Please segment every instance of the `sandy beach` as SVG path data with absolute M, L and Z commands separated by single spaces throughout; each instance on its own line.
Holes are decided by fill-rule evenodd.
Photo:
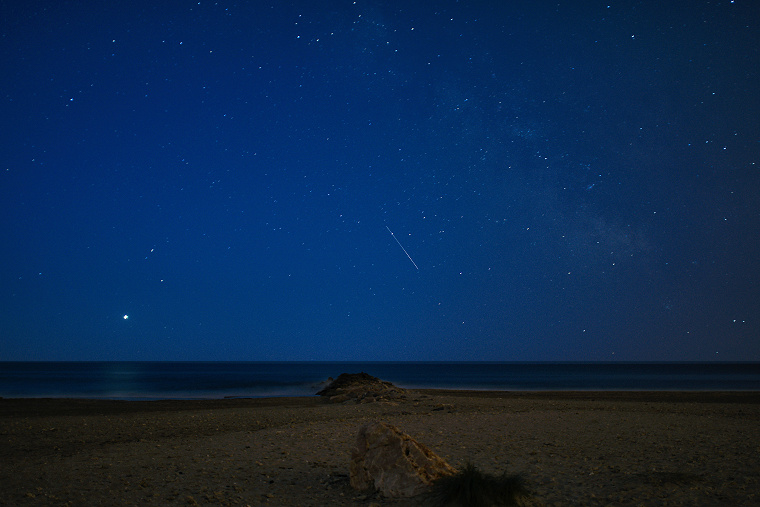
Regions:
M 530 493 L 522 505 L 760 505 L 760 393 L 670 392 L 477 392 L 410 390 L 407 399 L 398 403 L 328 404 L 320 397 L 139 402 L 50 399 L 0 399 L 0 505 L 233 505 L 310 506 L 429 505 L 427 498 L 393 499 L 351 490 L 348 476 L 349 455 L 360 424 L 375 420 L 395 425 L 459 468 L 469 461 L 488 474 L 522 474 Z

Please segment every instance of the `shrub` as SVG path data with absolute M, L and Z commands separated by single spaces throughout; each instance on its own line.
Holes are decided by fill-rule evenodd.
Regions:
M 451 507 L 457 506 L 466 507 L 486 507 L 514 505 L 518 497 L 527 494 L 522 477 L 518 475 L 496 477 L 482 472 L 476 468 L 473 464 L 468 462 L 461 471 L 454 475 L 439 479 L 434 485 L 432 496 L 435 505 Z

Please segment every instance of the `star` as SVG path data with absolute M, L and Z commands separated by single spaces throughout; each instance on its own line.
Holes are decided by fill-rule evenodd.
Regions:
M 123 319 L 126 320 L 130 319 L 129 318 L 129 315 L 125 314 L 124 316 L 123 314 Z

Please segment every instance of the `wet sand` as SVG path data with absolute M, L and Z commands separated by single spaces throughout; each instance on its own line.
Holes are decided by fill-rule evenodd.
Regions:
M 391 499 L 352 490 L 348 479 L 348 457 L 360 424 L 377 419 L 399 427 L 459 468 L 468 460 L 488 474 L 522 474 L 530 492 L 522 505 L 760 505 L 760 393 L 674 392 L 512 392 L 410 390 L 406 401 L 395 404 L 327 404 L 319 397 L 136 402 L 47 399 L 0 399 L 0 505 L 234 505 L 311 506 L 428 505 L 427 498 Z

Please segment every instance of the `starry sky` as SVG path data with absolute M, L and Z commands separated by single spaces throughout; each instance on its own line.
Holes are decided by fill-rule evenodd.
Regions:
M 0 360 L 336 360 L 663 361 L 760 360 L 760 4 L 754 1 L 413 1 L 53 1 L 1 1 L 0 275 Z

